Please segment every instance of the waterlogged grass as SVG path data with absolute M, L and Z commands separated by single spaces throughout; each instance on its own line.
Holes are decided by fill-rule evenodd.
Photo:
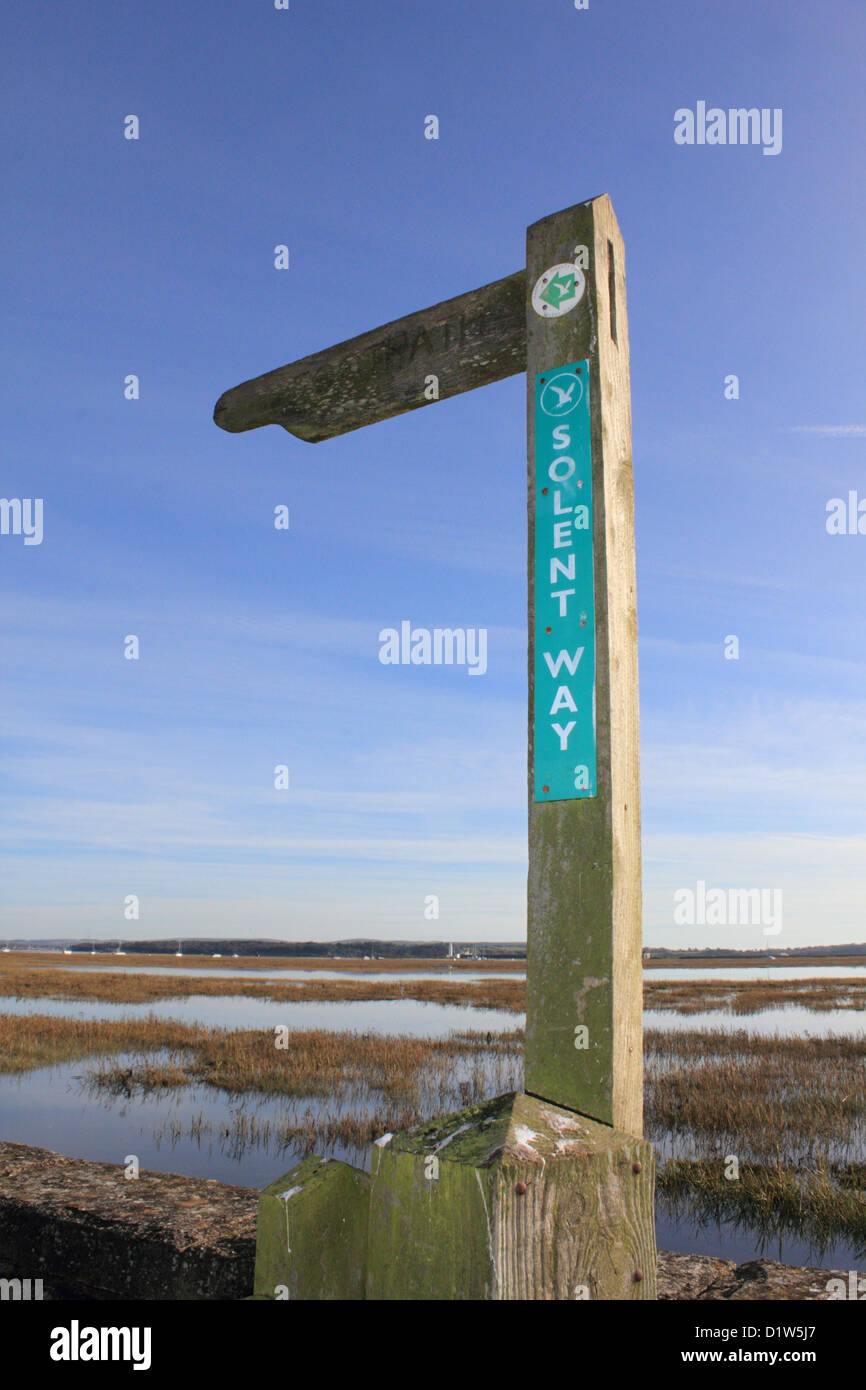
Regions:
M 279 1116 L 261 1120 L 240 1110 L 218 1136 L 234 1152 L 245 1142 L 256 1145 L 272 1143 L 306 1152 L 341 1144 L 361 1148 L 385 1131 L 406 1128 L 428 1118 L 518 1088 L 522 1083 L 522 1032 L 486 1033 L 469 1031 L 443 1038 L 424 1039 L 320 1030 L 285 1032 L 209 1028 L 155 1019 L 108 1022 L 0 1014 L 0 1071 L 21 1072 L 78 1058 L 105 1057 L 88 1067 L 84 1080 L 91 1091 L 110 1097 L 176 1092 L 199 1085 L 214 1087 L 236 1100 L 280 1099 L 285 1104 Z M 177 1116 L 168 1125 L 174 1138 L 214 1133 L 212 1123 L 196 1116 L 182 1122 Z
M 458 962 L 456 966 L 474 971 L 479 964 L 491 970 L 509 969 L 515 978 L 465 979 L 458 974 L 439 980 L 358 980 L 341 978 L 339 969 L 334 971 L 334 978 L 293 981 L 192 977 L 179 968 L 177 975 L 153 976 L 137 973 L 133 967 L 116 974 L 83 969 L 66 966 L 48 968 L 30 964 L 28 956 L 0 955 L 0 996 L 113 1003 L 145 1003 L 196 996 L 244 997 L 281 1003 L 401 1000 L 518 1012 L 526 1010 L 526 987 L 522 962 Z M 866 1009 L 866 977 L 769 982 L 763 981 L 644 981 L 644 1004 L 648 1009 L 674 1011 L 685 1015 L 714 1010 L 740 1016 L 789 1004 L 815 1011 Z M 406 962 L 361 962 L 368 968 L 383 966 L 388 972 L 406 968 Z M 209 958 L 189 957 L 184 964 L 224 965 Z M 331 969 L 333 962 L 310 960 L 308 969 Z M 337 962 L 340 969 L 355 969 L 357 962 Z M 427 970 L 429 962 L 414 962 L 414 968 Z M 286 965 L 308 968 L 290 960 Z M 91 958 L 104 963 L 110 956 Z M 249 964 L 262 966 L 255 957 Z
M 17 1072 L 77 1058 L 92 1058 L 83 1081 L 89 1091 L 107 1098 L 188 1093 L 190 1102 L 156 1131 L 157 1140 L 210 1139 L 238 1158 L 251 1147 L 296 1153 L 350 1151 L 360 1163 L 371 1139 L 522 1086 L 522 1032 L 464 1032 L 441 1039 L 313 1030 L 277 1034 L 264 1030 L 210 1028 L 153 1018 L 112 1022 L 0 1015 L 0 1071 Z M 646 1032 L 646 1130 L 660 1160 L 659 1195 L 671 1210 L 769 1236 L 792 1234 L 808 1239 L 817 1249 L 840 1237 L 866 1249 L 866 1037 L 761 1036 L 741 1031 L 653 1031 Z M 196 1111 L 196 1090 L 211 1087 L 232 1098 L 232 1115 L 217 1122 Z
M 719 1030 L 710 1032 L 648 1032 L 645 1037 L 646 1071 L 645 1103 L 647 1136 L 657 1145 L 661 1159 L 657 1181 L 660 1198 L 673 1216 L 687 1215 L 702 1222 L 724 1223 L 735 1231 L 758 1231 L 766 1240 L 795 1235 L 819 1252 L 836 1240 L 845 1239 L 862 1253 L 866 1244 L 866 1034 L 855 1038 L 764 1036 Z
M 658 1174 L 658 1190 L 671 1214 L 721 1224 L 738 1231 L 759 1230 L 766 1240 L 794 1236 L 820 1251 L 835 1241 L 844 1240 L 860 1251 L 866 1250 L 866 1195 L 861 1171 L 855 1184 L 847 1169 L 797 1171 L 782 1165 L 741 1165 L 736 1176 L 726 1176 L 726 1164 L 674 1159 Z
M 862 1160 L 866 1150 L 866 1037 L 796 1037 L 716 1030 L 672 1032 L 650 1030 L 645 1036 L 645 1120 L 648 1138 L 677 1151 L 689 1145 L 698 1157 L 732 1153 L 759 1164 L 769 1161 L 813 1168 Z
M 839 966 L 848 968 L 866 966 L 866 952 L 859 954 L 829 954 L 809 957 L 783 954 L 766 958 L 758 956 L 721 956 L 681 958 L 658 958 L 643 962 L 644 970 L 662 969 L 667 970 L 676 969 L 705 971 L 717 969 L 784 969 L 794 967 L 809 967 Z
M 61 1063 L 94 1054 L 116 1054 L 184 1045 L 191 1030 L 185 1024 L 154 1018 L 141 1020 L 87 1021 L 36 1015 L 20 1016 L 0 1014 L 0 1072 L 13 1073 Z
M 810 979 L 770 981 L 758 980 L 703 982 L 646 980 L 644 986 L 644 1006 L 657 1010 L 670 1010 L 685 1014 L 717 1010 L 735 1014 L 749 1014 L 790 1004 L 816 1011 L 841 1009 L 866 1010 L 866 978 L 850 977 L 833 979 Z
M 120 1084 L 126 1089 L 151 1089 L 205 1082 L 236 1096 L 252 1093 L 290 1097 L 351 1096 L 355 1091 L 378 1092 L 396 1102 L 416 1104 L 421 1088 L 440 1090 L 439 1077 L 454 1072 L 457 1061 L 469 1062 L 474 1070 L 468 1079 L 476 1099 L 483 1078 L 496 1060 L 522 1055 L 522 1033 L 486 1034 L 469 1032 L 442 1038 L 422 1038 L 311 1029 L 281 1035 L 255 1030 L 219 1030 L 190 1027 L 183 1056 L 172 1057 L 171 1063 L 150 1064 L 146 1059 L 132 1067 L 114 1068 L 109 1062 L 90 1073 L 105 1089 Z M 460 1104 L 461 1092 L 450 1084 Z
M 148 1003 L 160 1000 L 201 996 L 246 997 L 283 1003 L 302 1002 L 340 1002 L 406 999 L 421 1002 L 520 1012 L 525 1008 L 525 984 L 523 979 L 382 981 L 330 980 L 278 981 L 191 977 L 182 975 L 152 976 L 132 973 L 114 974 L 68 969 L 6 969 L 5 962 L 10 957 L 0 956 L 0 993 L 18 999 L 39 997 L 77 1001 L 82 1000 L 112 1003 Z
M 473 1100 L 480 1098 L 489 1079 L 489 1096 L 521 1084 L 522 1032 L 463 1032 L 443 1038 L 422 1038 L 317 1029 L 282 1031 L 213 1028 L 157 1018 L 104 1021 L 0 1014 L 0 1071 L 17 1072 L 93 1055 L 107 1058 L 94 1074 L 99 1087 L 130 1092 L 205 1083 L 237 1097 L 248 1095 L 327 1099 L 336 1097 L 343 1103 L 378 1095 L 425 1118 L 463 1103 L 467 1083 Z M 866 1037 L 798 1037 L 753 1035 L 745 1032 L 648 1030 L 645 1036 L 646 1070 L 645 1107 L 647 1136 L 674 1157 L 713 1158 L 735 1152 L 743 1163 L 781 1162 L 797 1168 L 863 1163 L 866 1153 Z M 118 1054 L 135 1054 L 133 1065 L 115 1063 Z
M 279 1048 L 274 1035 L 250 1030 L 192 1030 L 185 1048 L 157 1062 L 144 1058 L 120 1065 L 108 1060 L 89 1067 L 87 1081 L 90 1090 L 123 1097 L 177 1089 L 204 1083 L 237 1098 L 277 1097 L 284 1102 L 278 1114 L 262 1118 L 240 1109 L 229 1122 L 216 1127 L 201 1114 L 185 1122 L 177 1118 L 170 1122 L 179 1137 L 201 1138 L 215 1133 L 227 1150 L 236 1155 L 248 1147 L 271 1147 L 303 1153 L 349 1147 L 359 1155 L 374 1137 L 519 1087 L 522 1075 L 522 1033 L 466 1033 L 436 1040 L 317 1030 L 294 1031 L 280 1037 Z
M 62 957 L 56 952 L 17 952 L 0 955 L 0 970 L 5 971 L 40 968 L 90 968 L 121 967 L 131 970 L 144 967 L 171 967 L 181 972 L 186 969 L 274 970 L 347 972 L 362 973 L 468 972 L 473 974 L 494 973 L 525 973 L 526 959 L 496 958 L 483 959 L 411 958 L 360 958 L 185 955 L 181 956 L 137 953 L 118 957 L 112 952 L 74 952 Z

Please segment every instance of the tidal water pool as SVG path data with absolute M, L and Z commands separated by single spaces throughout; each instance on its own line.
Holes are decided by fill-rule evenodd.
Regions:
M 234 1096 L 206 1083 L 149 1093 L 118 1094 L 87 1081 L 99 1058 L 86 1058 L 21 1074 L 0 1074 L 0 1138 L 44 1147 L 71 1156 L 122 1164 L 133 1153 L 144 1168 L 212 1178 L 256 1188 L 265 1186 L 293 1166 L 306 1151 L 303 1145 L 286 1141 L 286 1133 L 304 1122 L 314 1123 L 322 1110 L 339 1119 L 343 1102 L 332 1097 Z M 313 1030 L 445 1039 L 451 1034 L 520 1032 L 524 1015 L 498 1010 L 400 1000 L 282 1003 L 245 997 L 196 996 L 139 1004 L 0 997 L 0 1013 L 94 1020 L 167 1019 L 216 1028 Z M 656 1201 L 659 1248 L 711 1254 L 743 1261 L 765 1255 L 790 1263 L 845 1269 L 861 1265 L 865 1252 L 839 1239 L 819 1247 L 795 1235 L 769 1234 L 745 1223 L 701 1217 L 685 1201 L 670 1202 L 660 1195 Z M 864 1013 L 848 1009 L 815 1011 L 789 1004 L 750 1014 L 730 1014 L 719 1008 L 686 1015 L 670 1010 L 646 1010 L 644 1027 L 664 1031 L 741 1031 L 751 1034 L 852 1038 L 864 1033 Z M 855 972 L 843 967 L 799 967 L 770 971 L 649 971 L 648 979 L 697 980 L 838 977 Z M 316 1150 L 366 1167 L 367 1148 L 333 1142 L 316 1145 Z M 502 1072 L 490 1076 L 489 1096 L 523 1083 L 520 1066 L 504 1087 Z M 662 1139 L 658 1157 L 683 1149 Z M 454 1079 L 457 1086 L 467 1062 L 454 1058 Z M 292 972 L 309 979 L 313 972 Z
M 523 1027 L 523 1015 L 500 1010 L 459 1005 L 443 1005 L 406 999 L 333 1002 L 303 1001 L 286 1003 L 238 996 L 193 995 L 185 998 L 153 1001 L 138 1004 L 103 1001 L 0 997 L 0 1013 L 23 1015 L 43 1015 L 92 1020 L 144 1019 L 150 1017 L 175 1020 L 204 1027 L 270 1029 L 284 1024 L 292 1029 L 352 1030 L 424 1037 L 442 1037 L 453 1031 L 501 1032 Z

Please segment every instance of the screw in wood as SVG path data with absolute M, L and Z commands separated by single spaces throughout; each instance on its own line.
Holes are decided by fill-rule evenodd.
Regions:
M 632 1170 L 634 1174 L 640 1174 L 642 1171 L 642 1162 L 637 1161 L 632 1164 Z
M 526 1190 L 526 1185 L 521 1181 L 516 1182 L 515 1190 L 517 1195 L 521 1196 L 525 1194 Z
M 643 1278 L 643 1274 L 641 1270 L 636 1270 L 633 1275 L 633 1281 L 637 1283 L 641 1282 Z

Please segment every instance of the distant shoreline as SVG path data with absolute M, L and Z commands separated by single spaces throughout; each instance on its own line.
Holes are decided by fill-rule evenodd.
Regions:
M 683 957 L 655 957 L 643 960 L 643 970 L 664 969 L 703 969 L 726 968 L 775 968 L 795 966 L 842 966 L 849 967 L 866 966 L 866 950 L 856 954 L 820 953 L 810 950 L 808 954 L 766 957 L 759 955 L 740 954 L 727 956 Z
M 526 972 L 526 956 L 448 956 L 421 955 L 359 956 L 272 954 L 236 954 L 228 952 L 146 951 L 139 948 L 128 950 L 65 948 L 14 947 L 0 955 L 0 961 L 10 965 L 24 956 L 31 967 L 104 967 L 109 960 L 133 969 L 169 966 L 181 973 L 186 969 L 218 969 L 242 972 L 254 970 L 369 973 L 391 973 L 446 972 L 483 974 Z M 758 953 L 743 953 L 648 957 L 641 960 L 644 972 L 660 970 L 768 969 L 833 966 L 856 968 L 866 966 L 866 950 L 840 953 L 838 947 L 821 953 L 810 947 L 802 954 L 764 956 Z
M 14 953 L 74 954 L 77 958 L 111 955 L 192 959 L 204 964 L 214 959 L 283 962 L 326 962 L 329 968 L 349 968 L 367 963 L 387 969 L 389 962 L 425 962 L 431 965 L 461 962 L 476 965 L 526 962 L 526 941 L 503 941 L 423 940 L 358 938 L 323 941 L 310 940 L 294 941 L 266 938 L 165 937 L 151 940 L 93 937 L 24 939 L 0 936 L 0 951 Z M 776 945 L 745 949 L 727 949 L 716 946 L 674 948 L 643 945 L 642 964 L 647 968 L 727 967 L 752 964 L 776 966 L 801 963 L 846 964 L 856 961 L 866 965 L 866 943 L 837 943 L 791 947 Z

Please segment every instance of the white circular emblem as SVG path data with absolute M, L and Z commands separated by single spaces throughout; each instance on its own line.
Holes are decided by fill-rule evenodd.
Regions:
M 547 380 L 541 393 L 540 402 L 542 410 L 550 416 L 563 416 L 575 409 L 582 399 L 583 391 L 583 380 L 573 371 L 561 371 Z
M 582 269 L 573 263 L 560 263 L 546 270 L 539 278 L 533 290 L 531 299 L 533 310 L 542 317 L 553 318 L 564 315 L 576 306 L 582 298 L 585 291 L 586 282 Z

